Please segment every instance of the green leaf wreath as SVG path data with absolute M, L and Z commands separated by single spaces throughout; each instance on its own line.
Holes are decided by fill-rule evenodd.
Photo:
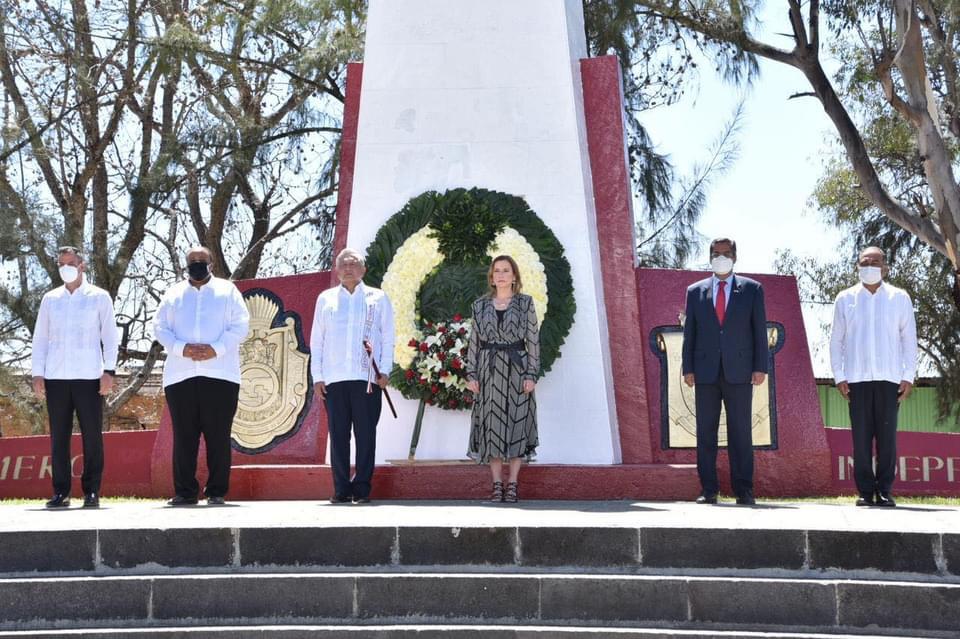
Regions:
M 467 189 L 460 188 L 443 192 L 426 192 L 410 200 L 401 210 L 386 221 L 367 250 L 367 280 L 371 285 L 380 286 L 398 251 L 411 236 L 429 227 L 429 237 L 435 239 L 443 259 L 423 280 L 415 296 L 418 338 L 403 342 L 403 346 L 420 352 L 421 339 L 439 323 L 445 323 L 458 316 L 470 317 L 472 302 L 487 292 L 486 274 L 490 259 L 489 254 L 499 233 L 508 227 L 519 233 L 536 253 L 546 279 L 547 307 L 540 330 L 541 354 L 541 375 L 550 370 L 571 328 L 576 307 L 569 263 L 557 238 L 522 198 L 479 188 Z M 433 391 L 438 385 L 419 383 L 422 374 L 415 371 L 416 359 L 407 367 L 395 366 L 390 379 L 404 396 L 448 408 L 464 408 L 470 405 L 472 398 L 464 396 L 469 392 L 446 388 L 441 389 L 443 396 Z

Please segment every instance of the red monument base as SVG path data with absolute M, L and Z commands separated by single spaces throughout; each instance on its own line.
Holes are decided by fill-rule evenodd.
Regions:
M 692 499 L 700 492 L 695 467 L 687 465 L 663 465 L 570 466 L 546 464 L 532 464 L 522 469 L 520 477 L 520 494 L 522 499 L 581 500 L 619 500 L 623 499 L 672 500 Z M 371 495 L 373 499 L 448 499 L 481 500 L 489 495 L 491 487 L 490 473 L 486 467 L 466 462 L 462 464 L 419 464 L 376 467 Z M 236 466 L 232 472 L 231 498 L 244 500 L 281 499 L 324 499 L 334 494 L 330 466 L 271 466 Z

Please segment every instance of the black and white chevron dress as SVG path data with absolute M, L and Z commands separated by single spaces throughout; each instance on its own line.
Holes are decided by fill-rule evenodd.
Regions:
M 532 458 L 539 443 L 537 426 L 535 393 L 523 394 L 523 381 L 527 379 L 536 380 L 540 369 L 540 349 L 538 324 L 533 300 L 530 296 L 519 294 L 513 297 L 500 322 L 491 297 L 485 296 L 475 301 L 472 306 L 474 327 L 469 344 L 466 366 L 467 378 L 479 380 L 480 392 L 472 408 L 471 431 L 468 455 L 479 463 L 487 463 L 493 458 L 508 459 L 517 457 Z

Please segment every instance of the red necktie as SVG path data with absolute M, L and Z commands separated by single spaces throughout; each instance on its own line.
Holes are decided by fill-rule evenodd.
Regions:
M 725 281 L 721 281 L 717 284 L 719 285 L 716 301 L 715 308 L 718 321 L 721 326 L 723 325 L 725 316 L 726 297 L 725 292 Z

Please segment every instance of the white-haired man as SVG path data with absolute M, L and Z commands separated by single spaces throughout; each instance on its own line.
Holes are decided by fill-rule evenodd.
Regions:
M 311 371 L 315 386 L 315 395 L 324 400 L 327 410 L 331 449 L 330 454 L 335 493 L 330 498 L 331 503 L 369 503 L 375 461 L 376 429 L 381 410 L 381 388 L 385 388 L 392 368 L 395 336 L 392 304 L 382 290 L 364 285 L 362 279 L 366 272 L 364 257 L 354 249 L 346 248 L 338 254 L 335 263 L 335 272 L 340 284 L 319 294 L 316 303 L 310 340 L 311 350 Z M 356 444 L 355 475 L 350 477 L 350 438 L 352 428 Z M 381 374 L 376 376 L 364 343 L 371 344 L 373 358 Z

